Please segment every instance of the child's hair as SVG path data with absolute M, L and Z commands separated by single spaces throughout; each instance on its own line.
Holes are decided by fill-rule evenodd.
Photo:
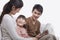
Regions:
M 26 17 L 23 15 L 19 15 L 17 18 L 17 19 L 22 18 L 26 20 Z
M 19 15 L 16 20 L 16 21 L 20 18 L 24 19 L 25 21 L 26 19 L 27 18 L 23 15 Z M 26 24 L 22 27 L 26 28 L 27 25 Z

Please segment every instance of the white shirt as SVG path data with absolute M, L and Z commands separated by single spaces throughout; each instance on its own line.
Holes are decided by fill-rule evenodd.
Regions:
M 16 22 L 13 18 L 13 17 L 8 14 L 5 14 L 2 21 L 1 25 L 2 29 L 2 31 L 3 35 L 2 33 L 3 37 L 1 37 L 5 40 L 9 40 L 8 37 L 12 38 L 14 40 L 32 40 L 32 38 L 24 38 L 19 36 L 16 31 L 16 26 L 17 28 Z M 8 35 L 8 36 L 7 37 L 7 35 Z M 10 38 L 10 40 L 11 40 L 11 39 Z

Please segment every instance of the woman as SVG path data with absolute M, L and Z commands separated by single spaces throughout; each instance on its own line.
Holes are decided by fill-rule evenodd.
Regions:
M 18 11 L 19 13 L 19 10 L 23 7 L 23 3 L 22 0 L 11 0 L 4 6 L 3 11 L 0 18 L 0 22 L 2 29 L 1 28 L 2 32 L 2 39 L 0 40 L 35 40 L 37 38 L 24 38 L 19 36 L 16 31 L 16 27 L 17 25 L 15 20 L 14 20 L 12 15 L 15 15 Z

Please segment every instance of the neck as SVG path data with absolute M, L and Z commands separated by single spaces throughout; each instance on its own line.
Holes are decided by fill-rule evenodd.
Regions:
M 12 18 L 13 16 L 12 17 L 13 13 L 11 11 L 9 14 Z
M 8 14 L 12 16 L 12 14 L 10 13 Z
M 33 21 L 36 21 L 36 19 L 32 16 Z

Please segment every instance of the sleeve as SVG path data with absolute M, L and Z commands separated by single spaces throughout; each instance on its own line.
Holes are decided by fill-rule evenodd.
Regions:
M 40 32 L 40 25 L 41 25 L 39 21 L 38 24 L 38 29 L 36 33 L 37 33 L 37 36 Z
M 8 32 L 12 38 L 14 40 L 30 40 L 32 38 L 26 38 L 20 37 L 17 33 L 15 27 L 16 27 L 16 23 L 15 25 L 11 18 L 7 17 L 4 17 L 3 20 L 5 24 L 5 26 Z
M 30 33 L 29 26 L 29 22 L 27 18 L 26 23 L 27 21 L 26 26 L 27 32 L 29 36 L 32 36 L 34 34 Z

